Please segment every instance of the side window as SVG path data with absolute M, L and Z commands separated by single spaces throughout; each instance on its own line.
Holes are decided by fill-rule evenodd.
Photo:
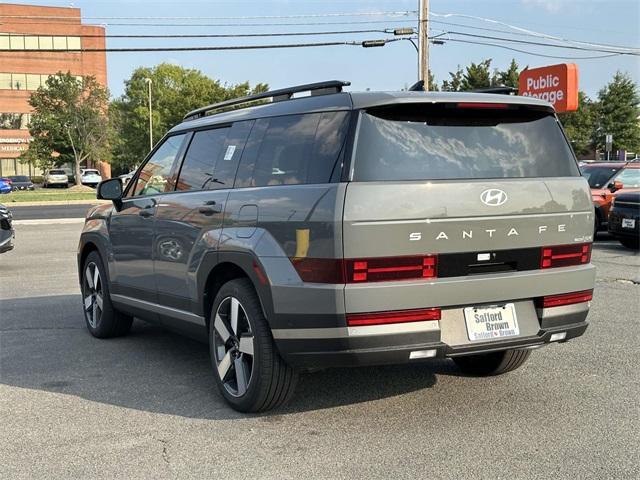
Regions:
M 254 124 L 253 120 L 247 121 L 237 122 L 230 128 L 223 147 L 222 153 L 217 163 L 215 173 L 216 182 L 211 184 L 209 188 L 232 188 L 234 184 L 234 180 L 238 169 L 238 164 L 243 155 L 245 145 Z
M 624 188 L 636 188 L 640 187 L 640 169 L 632 168 L 625 168 L 614 180 L 622 182 Z
M 335 169 L 344 145 L 348 129 L 349 112 L 326 112 L 322 114 L 315 137 L 313 156 L 309 166 L 309 170 L 306 183 L 326 183 L 331 179 Z M 340 171 L 337 171 L 338 179 Z
M 320 114 L 306 114 L 270 118 L 269 126 L 260 148 L 253 176 L 253 186 L 296 184 L 307 183 L 308 166 L 312 153 L 315 135 L 320 118 Z
M 176 190 L 186 191 L 187 190 L 201 190 L 215 188 L 218 184 L 216 169 L 229 128 L 219 128 L 217 129 L 207 130 L 195 132 L 185 156 L 176 185 Z
M 146 163 L 139 174 L 135 187 L 132 192 L 132 196 L 151 195 L 165 192 L 173 190 L 175 185 L 171 176 L 174 163 L 177 156 L 180 150 L 185 134 L 169 136 Z

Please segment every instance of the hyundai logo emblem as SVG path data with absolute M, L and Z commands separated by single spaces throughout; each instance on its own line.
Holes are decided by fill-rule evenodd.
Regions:
M 483 203 L 488 206 L 499 206 L 505 204 L 508 198 L 507 194 L 503 191 L 499 189 L 487 189 L 481 193 L 480 198 Z

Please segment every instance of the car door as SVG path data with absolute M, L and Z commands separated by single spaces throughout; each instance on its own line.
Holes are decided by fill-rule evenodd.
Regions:
M 189 327 L 189 323 L 204 326 L 204 320 L 193 312 L 199 312 L 198 298 L 195 288 L 195 274 L 204 255 L 209 251 L 215 251 L 222 228 L 224 210 L 229 191 L 233 185 L 238 163 L 253 121 L 247 121 L 225 126 L 195 131 L 185 154 L 176 184 L 175 192 L 162 194 L 158 200 L 155 227 L 154 252 L 155 275 L 159 304 L 164 307 L 165 315 L 161 316 L 162 323 L 173 323 L 182 321 L 182 327 Z
M 156 149 L 139 171 L 133 185 L 128 189 L 120 207 L 113 212 L 108 226 L 112 249 L 111 292 L 118 302 L 124 303 L 134 308 L 144 306 L 140 302 L 148 302 L 157 303 L 153 264 L 153 243 L 154 221 L 159 197 L 167 190 L 173 190 L 175 183 L 175 165 L 182 152 L 186 134 L 168 136 Z

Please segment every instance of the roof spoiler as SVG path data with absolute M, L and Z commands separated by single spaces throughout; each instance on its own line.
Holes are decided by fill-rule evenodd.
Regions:
M 213 104 L 191 111 L 184 116 L 183 121 L 189 121 L 206 116 L 208 113 L 228 107 L 249 103 L 263 99 L 271 99 L 271 102 L 285 101 L 291 99 L 295 93 L 305 92 L 309 92 L 312 96 L 329 94 L 341 92 L 343 87 L 351 85 L 351 83 L 347 81 L 332 80 L 327 81 L 301 85 L 254 94 Z M 239 108 L 245 108 L 249 106 L 247 105 Z
M 489 87 L 471 90 L 467 92 L 474 93 L 500 94 L 509 95 L 517 95 L 518 89 L 513 87 L 505 86 L 496 86 L 492 87 Z M 409 87 L 408 91 L 425 91 L 424 86 L 424 80 L 420 80 Z

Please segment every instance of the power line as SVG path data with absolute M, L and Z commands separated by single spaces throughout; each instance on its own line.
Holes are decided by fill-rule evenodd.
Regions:
M 83 16 L 82 19 L 103 20 L 247 20 L 270 19 L 322 18 L 341 17 L 386 16 L 384 17 L 403 16 L 414 16 L 419 13 L 414 10 L 408 10 L 406 11 L 384 11 L 362 12 L 348 12 L 332 13 L 310 14 L 276 15 L 225 16 Z M 72 17 L 66 16 L 30 15 L 0 15 L 0 18 L 27 19 L 44 19 L 53 20 L 57 19 L 68 20 Z
M 493 43 L 472 41 L 459 39 L 448 39 L 442 41 L 447 42 L 456 42 L 468 44 L 491 46 L 508 50 L 540 57 L 557 59 L 578 60 L 584 60 L 608 58 L 623 55 L 622 53 L 613 53 L 604 55 L 575 57 L 569 56 L 557 56 L 544 54 L 518 49 L 504 45 L 497 44 Z
M 242 50 L 277 49 L 296 48 L 318 47 L 335 46 L 363 46 L 363 42 L 359 41 L 336 41 L 332 42 L 323 42 L 283 44 L 247 45 L 221 46 L 183 47 L 143 47 L 121 48 L 88 48 L 57 50 L 51 49 L 29 49 L 19 50 L 19 52 L 32 53 L 100 53 L 104 52 L 111 53 L 136 52 L 167 52 L 190 51 L 209 51 Z M 401 38 L 390 38 L 372 41 L 385 44 L 395 42 L 401 40 Z M 0 49 L 0 53 L 16 53 L 16 50 L 4 49 Z
M 561 45 L 541 42 L 537 42 L 525 40 L 511 39 L 503 37 L 490 36 L 463 32 L 450 31 L 449 33 L 452 34 L 476 38 L 502 41 L 506 42 L 524 44 L 548 47 L 574 50 L 621 54 L 628 55 L 632 55 L 636 56 L 640 55 L 640 51 L 636 52 L 626 52 L 615 51 L 611 49 L 591 48 L 581 47 L 573 45 Z
M 142 23 L 138 22 L 130 23 L 119 23 L 101 22 L 96 26 L 113 27 L 127 26 L 160 27 L 243 27 L 268 26 L 272 27 L 285 26 L 315 26 L 338 25 L 357 25 L 380 24 L 389 24 L 391 20 L 372 20 L 370 21 L 344 21 L 338 22 L 334 21 L 328 22 L 301 22 L 289 23 L 271 22 L 249 23 L 154 23 Z M 35 21 L 33 22 L 25 22 L 15 23 L 12 25 L 51 25 L 51 22 L 41 21 Z M 418 19 L 394 19 L 392 23 L 416 23 Z

